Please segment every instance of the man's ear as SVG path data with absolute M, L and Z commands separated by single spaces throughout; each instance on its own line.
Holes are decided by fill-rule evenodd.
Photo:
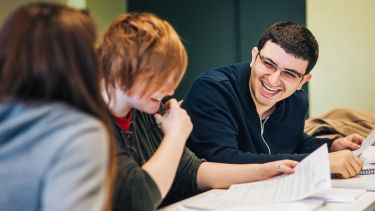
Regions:
M 257 47 L 253 47 L 251 53 L 252 51 L 251 61 L 250 66 L 251 68 L 256 59 L 256 57 L 258 54 L 258 48 Z
M 312 76 L 310 73 L 305 75 L 304 76 L 300 83 L 299 84 L 298 90 L 300 90 L 305 83 L 311 80 Z

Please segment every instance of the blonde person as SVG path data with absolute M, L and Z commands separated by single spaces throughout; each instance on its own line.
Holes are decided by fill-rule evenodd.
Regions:
M 162 206 L 211 188 L 228 188 L 231 184 L 249 182 L 267 179 L 282 173 L 292 173 L 297 162 L 286 160 L 263 164 L 234 165 L 205 162 L 197 157 L 184 146 L 193 126 L 185 110 L 181 108 L 176 99 L 171 99 L 163 105 L 161 100 L 166 96 L 172 95 L 184 74 L 187 64 L 187 57 L 185 49 L 177 34 L 170 24 L 149 13 L 129 13 L 116 18 L 105 32 L 99 44 L 98 52 L 103 71 L 104 84 L 103 95 L 113 116 L 116 133 L 118 150 L 118 172 L 113 195 L 113 210 L 155 210 L 163 202 Z M 162 104 L 164 112 L 158 110 Z
M 25 210 L 52 210 L 56 211 L 77 210 L 102 210 L 110 208 L 111 177 L 115 163 L 111 157 L 112 149 L 109 129 L 111 128 L 106 108 L 99 91 L 99 79 L 95 52 L 93 46 L 95 39 L 95 29 L 93 21 L 86 13 L 57 4 L 45 3 L 32 3 L 20 7 L 7 18 L 0 32 L 0 194 L 0 210 L 12 211 Z

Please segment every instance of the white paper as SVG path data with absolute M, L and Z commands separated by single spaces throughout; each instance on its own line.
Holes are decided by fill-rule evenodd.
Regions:
M 332 187 L 339 188 L 359 189 L 365 189 L 369 191 L 375 191 L 375 174 L 372 174 L 368 175 L 358 175 L 358 176 L 347 179 L 340 179 L 336 178 L 332 179 Z M 363 169 L 375 168 L 375 164 L 367 164 L 365 165 L 364 165 Z
M 211 211 L 243 211 L 247 210 L 256 211 L 276 211 L 274 210 L 281 211 L 289 211 L 293 210 L 304 211 L 309 211 L 313 210 L 308 207 L 308 206 L 301 202 L 290 202 L 286 203 L 266 204 L 260 204 L 246 205 L 227 208 L 219 208 Z M 178 208 L 182 211 L 197 211 L 202 209 L 197 209 L 181 206 Z
M 299 163 L 295 169 L 295 173 L 290 175 L 283 175 L 272 178 L 268 180 L 250 183 L 233 185 L 225 192 L 221 195 L 223 199 L 252 202 L 284 202 L 298 200 L 305 198 L 319 192 L 321 192 L 331 187 L 331 182 L 327 146 L 323 145 Z
M 311 209 L 301 202 L 287 202 L 289 203 L 285 203 L 265 204 L 258 204 L 243 206 L 233 208 L 223 209 L 223 211 L 243 211 L 247 210 L 256 211 L 276 211 L 274 210 L 281 211 L 289 211 L 293 210 L 304 211 L 311 211 Z
M 288 211 L 292 210 L 307 211 L 313 210 L 313 207 L 321 206 L 324 202 L 316 200 L 315 201 L 311 200 L 305 200 L 308 202 L 302 201 L 295 202 L 275 203 L 262 203 L 244 202 L 246 201 L 241 202 L 233 200 L 226 199 L 222 199 L 219 195 L 210 195 L 206 197 L 197 201 L 191 203 L 187 205 L 182 205 L 178 207 L 182 211 L 216 211 L 240 211 L 249 210 L 256 211 L 260 210 L 265 211 L 269 210 L 272 211 L 277 209 L 279 211 Z
M 202 199 L 198 200 L 186 205 L 183 206 L 194 209 L 209 210 L 213 210 L 218 208 L 221 207 L 232 206 L 237 204 L 230 200 L 221 200 L 220 196 L 218 195 L 211 194 Z
M 364 189 L 356 189 L 338 188 L 331 188 L 321 193 L 314 194 L 312 197 L 315 197 L 323 199 L 328 202 L 350 203 L 354 202 L 358 199 L 360 195 L 364 194 L 367 191 Z
M 370 147 L 375 141 L 375 130 L 373 130 L 367 138 L 362 142 L 361 146 L 358 150 L 354 150 L 353 153 L 356 157 L 357 156 L 361 154 L 369 148 L 367 147 Z
M 362 153 L 361 158 L 363 160 L 364 164 L 371 164 L 375 163 L 375 146 L 370 146 Z

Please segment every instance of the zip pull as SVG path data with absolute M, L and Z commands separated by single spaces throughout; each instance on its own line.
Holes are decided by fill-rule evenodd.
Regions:
M 263 136 L 264 130 L 264 123 L 261 122 L 261 136 Z
M 264 126 L 266 122 L 269 118 L 268 116 L 264 121 L 263 123 L 260 116 L 259 115 L 261 130 L 261 137 L 266 146 L 268 150 L 268 153 L 271 154 L 271 152 L 270 148 L 268 144 L 265 140 L 263 136 L 264 130 Z

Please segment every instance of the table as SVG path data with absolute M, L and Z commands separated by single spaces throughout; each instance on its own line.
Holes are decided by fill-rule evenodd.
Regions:
M 319 211 L 352 211 L 363 210 L 367 211 L 371 211 L 375 210 L 375 192 L 373 192 L 367 191 L 366 193 L 362 194 L 356 202 L 357 203 L 329 203 L 325 204 L 323 207 L 316 209 Z M 178 206 L 179 205 L 189 204 L 190 203 L 206 196 L 209 194 L 219 194 L 226 190 L 220 189 L 213 189 L 184 200 L 181 201 L 163 208 L 158 210 L 163 211 L 179 211 Z

